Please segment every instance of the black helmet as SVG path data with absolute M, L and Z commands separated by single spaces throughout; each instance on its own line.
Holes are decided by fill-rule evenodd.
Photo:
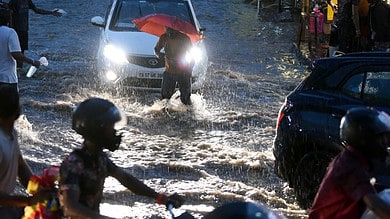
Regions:
M 81 135 L 86 139 L 96 144 L 97 146 L 106 148 L 112 151 L 117 150 L 121 141 L 121 135 L 117 135 L 115 129 L 109 130 L 109 134 L 107 131 L 107 128 L 112 127 L 119 122 L 125 122 L 126 120 L 125 116 L 123 116 L 118 108 L 114 104 L 107 100 L 99 98 L 91 98 L 84 101 L 77 106 L 74 111 L 72 115 L 72 127 L 77 133 Z
M 376 110 L 372 108 L 366 107 L 357 107 L 349 110 L 346 114 L 341 120 L 340 129 L 340 137 L 343 143 L 344 144 L 349 145 L 360 150 L 370 156 L 382 156 L 387 155 L 387 145 L 377 145 L 376 142 L 377 137 L 381 134 L 390 133 L 390 119 L 389 115 L 384 112 Z
M 279 215 L 262 205 L 250 202 L 232 202 L 234 203 L 229 203 L 221 206 L 215 209 L 204 217 L 204 219 L 281 219 L 285 218 L 281 215 Z

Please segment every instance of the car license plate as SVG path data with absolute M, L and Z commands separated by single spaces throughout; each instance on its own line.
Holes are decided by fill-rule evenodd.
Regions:
M 160 73 L 138 73 L 138 77 L 141 78 L 162 78 L 162 74 Z

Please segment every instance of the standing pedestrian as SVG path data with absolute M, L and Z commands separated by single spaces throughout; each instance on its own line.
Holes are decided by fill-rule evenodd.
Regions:
M 326 1 L 331 6 L 334 11 L 337 11 L 337 15 L 336 19 L 337 19 L 336 25 L 338 30 L 338 42 L 339 47 L 338 50 L 344 53 L 348 53 L 356 51 L 357 45 L 359 43 L 359 39 L 361 35 L 360 27 L 359 14 L 359 0 L 338 0 L 337 5 L 333 3 L 329 0 Z
M 367 208 L 373 211 L 375 215 L 381 218 L 390 218 L 390 205 L 381 199 L 378 195 L 372 179 L 375 173 L 383 170 L 386 165 L 386 159 L 388 155 L 387 150 L 390 144 L 390 117 L 385 113 L 371 108 L 359 107 L 350 109 L 342 119 L 340 127 L 340 137 L 345 145 L 345 149 L 336 156 L 329 165 L 325 176 L 321 184 L 309 213 L 309 219 L 333 219 L 360 218 Z
M 47 15 L 59 16 L 63 15 L 57 10 L 51 10 L 51 11 L 43 9 L 36 7 L 32 0 L 10 0 L 8 7 L 11 11 L 11 15 L 12 19 L 11 23 L 11 27 L 15 29 L 18 35 L 22 54 L 26 50 L 28 50 L 28 40 L 29 20 L 29 9 L 32 9 L 35 13 Z M 17 61 L 17 68 L 23 68 L 23 62 Z
M 17 91 L 17 86 L 18 80 L 16 66 L 16 59 L 22 62 L 26 62 L 39 68 L 40 64 L 40 61 L 35 61 L 31 59 L 26 57 L 21 51 L 17 34 L 14 29 L 9 27 L 10 18 L 10 14 L 9 10 L 0 7 L 0 84 L 11 84 Z
M 81 149 L 76 149 L 65 158 L 60 168 L 60 201 L 64 215 L 68 218 L 109 218 L 99 214 L 99 206 L 102 199 L 105 178 L 111 176 L 115 178 L 123 185 L 136 194 L 148 197 L 154 200 L 159 204 L 166 204 L 170 203 L 175 207 L 181 206 L 184 201 L 182 197 L 176 194 L 168 196 L 162 193 L 157 192 L 114 163 L 102 149 L 113 151 L 118 149 L 122 137 L 114 127 L 121 123 L 125 123 L 126 117 L 120 113 L 119 109 L 114 104 L 107 100 L 98 98 L 90 98 L 79 104 L 72 115 L 72 128 L 84 138 Z
M 386 1 L 380 0 L 370 0 L 371 5 L 370 3 L 369 18 L 371 31 L 372 33 L 371 38 L 374 43 L 374 49 L 379 50 L 386 50 L 390 49 L 390 5 L 385 2 Z
M 332 11 L 327 13 L 328 15 L 332 15 L 332 20 L 330 32 L 329 44 L 328 55 L 329 57 L 334 56 L 336 55 L 339 47 L 338 45 L 339 43 L 338 36 L 337 17 L 337 0 L 328 0 L 326 1 L 329 6 L 327 10 L 331 10 Z
M 19 95 L 12 85 L 2 84 L 0 87 L 0 163 L 0 214 L 2 219 L 12 219 L 21 218 L 23 215 L 24 206 L 29 206 L 48 199 L 53 195 L 51 190 L 40 190 L 34 196 L 20 195 L 16 195 L 15 191 L 17 180 L 26 188 L 29 180 L 33 174 L 30 167 L 23 157 L 20 150 L 17 133 L 14 127 L 14 124 L 20 114 Z
M 165 69 L 162 80 L 161 91 L 162 99 L 170 99 L 174 92 L 176 87 L 176 83 L 180 84 L 179 85 L 180 97 L 182 103 L 186 105 L 190 105 L 191 103 L 190 97 L 192 92 L 191 87 L 191 83 L 192 69 L 195 63 L 191 60 L 187 60 L 187 54 L 190 50 L 192 46 L 190 38 L 186 35 L 180 32 L 166 26 L 166 33 L 161 36 L 154 49 L 156 54 L 159 58 L 163 58 L 162 57 L 160 52 L 163 48 L 165 52 Z

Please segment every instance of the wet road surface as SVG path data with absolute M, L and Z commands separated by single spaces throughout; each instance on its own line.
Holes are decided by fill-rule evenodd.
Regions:
M 66 16 L 58 17 L 30 14 L 30 50 L 25 53 L 32 58 L 47 57 L 50 66 L 40 68 L 32 78 L 24 77 L 29 65 L 20 74 L 20 90 L 24 115 L 17 122 L 23 152 L 36 173 L 50 165 L 59 165 L 65 155 L 80 145 L 80 137 L 70 127 L 71 110 L 78 103 L 89 97 L 96 96 L 109 99 L 125 111 L 128 118 L 128 125 L 124 130 L 124 136 L 120 150 L 110 154 L 115 162 L 158 191 L 170 193 L 176 192 L 186 196 L 186 204 L 175 213 L 186 210 L 198 218 L 223 203 L 241 200 L 261 202 L 282 213 L 289 218 L 302 218 L 307 213 L 295 204 L 292 190 L 273 173 L 272 141 L 275 134 L 274 128 L 278 110 L 288 92 L 292 90 L 305 74 L 306 67 L 298 62 L 291 51 L 298 22 L 279 22 L 276 6 L 261 10 L 259 16 L 255 7 L 238 0 L 227 1 L 217 0 L 210 1 L 202 0 L 193 2 L 200 24 L 206 28 L 206 41 L 210 63 L 204 90 L 191 96 L 195 107 L 189 112 L 158 112 L 150 110 L 159 98 L 159 93 L 137 92 L 131 91 L 114 95 L 101 91 L 94 82 L 95 62 L 94 58 L 97 49 L 98 29 L 89 22 L 94 15 L 103 16 L 108 2 L 93 0 L 66 1 L 34 0 L 36 6 L 47 9 L 60 8 L 67 12 Z M 152 200 L 134 195 L 119 184 L 116 180 L 110 178 L 106 180 L 105 198 L 101 213 L 118 218 L 169 218 L 169 213 L 161 206 L 157 206 Z

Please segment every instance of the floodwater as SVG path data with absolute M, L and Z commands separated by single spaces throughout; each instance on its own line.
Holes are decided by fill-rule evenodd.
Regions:
M 34 0 L 36 6 L 47 9 L 61 8 L 67 12 L 66 16 L 60 17 L 30 13 L 30 50 L 26 52 L 27 56 L 37 59 L 42 56 L 48 57 L 49 65 L 39 69 L 32 78 L 25 78 L 29 65 L 20 74 L 20 87 L 23 115 L 18 121 L 22 151 L 36 173 L 51 165 L 59 165 L 63 157 L 80 144 L 80 137 L 71 128 L 70 121 L 71 111 L 75 105 L 89 97 L 96 96 L 109 99 L 120 107 L 128 116 L 128 125 L 123 129 L 124 137 L 120 149 L 110 154 L 116 165 L 121 166 L 154 189 L 161 192 L 183 194 L 186 198 L 186 204 L 174 212 L 178 215 L 185 210 L 198 218 L 224 203 L 241 200 L 262 203 L 290 218 L 304 218 L 307 211 L 299 208 L 294 199 L 293 191 L 273 173 L 272 143 L 277 114 L 286 94 L 293 89 L 306 73 L 306 66 L 300 64 L 292 52 L 292 45 L 297 29 L 297 22 L 279 22 L 282 16 L 273 2 L 262 1 L 265 8 L 258 11 L 255 6 L 244 4 L 242 0 L 194 0 L 193 4 L 201 24 L 206 30 L 206 41 L 210 63 L 205 86 L 199 93 L 192 95 L 193 109 L 186 111 L 172 99 L 172 110 L 165 112 L 154 108 L 160 104 L 158 93 L 130 92 L 113 95 L 95 87 L 94 78 L 95 64 L 94 57 L 97 49 L 98 29 L 89 22 L 94 15 L 103 16 L 108 2 L 99 0 L 58 1 L 50 0 Z M 103 214 L 118 218 L 169 218 L 170 214 L 164 207 L 154 204 L 153 200 L 135 195 L 122 187 L 115 179 L 107 178 L 104 198 L 101 208 Z

